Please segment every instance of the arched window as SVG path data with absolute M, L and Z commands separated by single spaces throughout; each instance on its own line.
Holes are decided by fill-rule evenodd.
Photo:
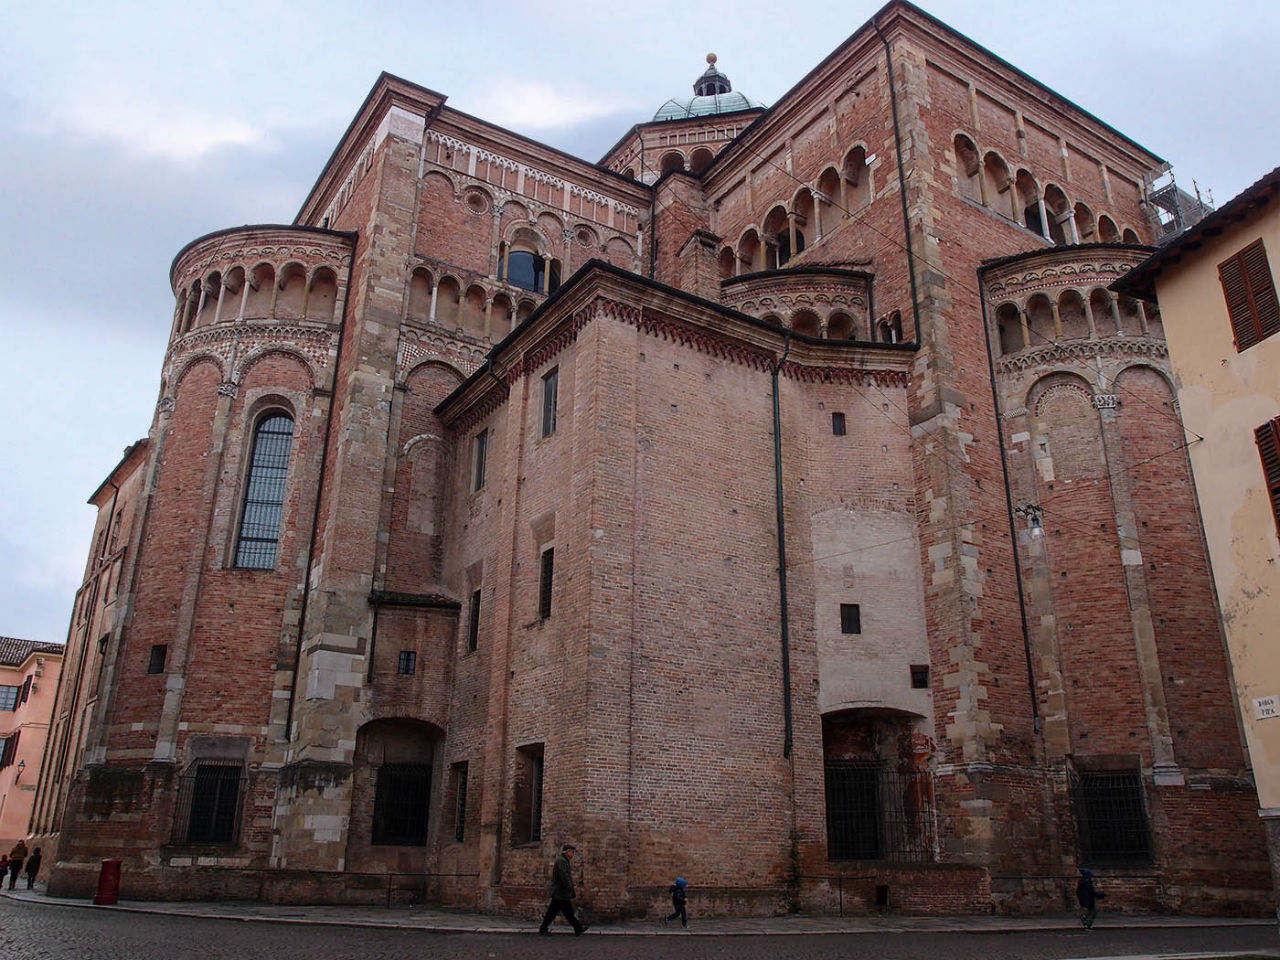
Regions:
M 504 279 L 512 285 L 535 292 L 541 292 L 543 279 L 544 265 L 543 259 L 528 251 L 516 250 L 508 253 L 507 266 L 507 275 Z
M 293 419 L 283 411 L 274 411 L 261 418 L 255 431 L 235 558 L 235 567 L 250 569 L 271 569 L 275 567 L 294 424 Z

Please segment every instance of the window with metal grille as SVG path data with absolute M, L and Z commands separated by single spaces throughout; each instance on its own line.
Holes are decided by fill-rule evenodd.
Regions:
M 235 558 L 235 567 L 250 569 L 273 569 L 276 563 L 279 536 L 294 425 L 292 418 L 282 412 L 273 412 L 260 420 L 255 431 Z
M 151 645 L 147 670 L 147 674 L 160 674 L 164 672 L 167 658 L 167 644 Z
M 554 565 L 554 548 L 548 548 L 542 552 L 540 560 L 539 605 L 539 619 L 545 620 L 551 616 L 552 608 L 552 589 Z
M 840 604 L 841 632 L 845 634 L 860 634 L 861 630 L 860 615 L 860 606 L 856 604 Z
M 401 650 L 398 655 L 397 673 L 401 675 L 414 675 L 416 668 L 416 652 L 411 650 Z
M 844 412 L 832 412 L 832 427 L 833 435 L 838 436 L 846 436 L 846 421 Z
M 1073 804 L 1081 862 L 1086 865 L 1143 865 L 1151 862 L 1151 843 L 1140 773 L 1136 770 L 1083 771 L 1074 774 L 1072 785 Z
M 485 482 L 487 452 L 488 430 L 486 429 L 477 434 L 473 441 L 473 491 L 478 491 L 484 488 Z
M 515 845 L 541 841 L 541 823 L 544 767 L 544 744 L 538 743 L 518 748 L 513 800 L 514 804 L 512 819 L 512 841 Z
M 430 790 L 430 766 L 421 764 L 385 764 L 378 768 L 371 842 L 376 845 L 425 846 L 427 837 L 428 809 Z
M 910 667 L 911 683 L 912 689 L 927 689 L 929 686 L 929 677 L 930 673 L 929 666 L 925 665 L 913 665 Z
M 453 765 L 454 793 L 454 813 L 455 819 L 454 834 L 456 842 L 463 842 L 465 837 L 465 827 L 467 804 L 467 791 L 468 763 L 464 761 Z
M 863 760 L 830 760 L 825 765 L 825 787 L 828 851 L 828 860 L 879 860 L 903 863 L 933 862 L 935 842 L 933 784 L 929 771 L 896 771 L 877 760 Z
M 0 685 L 0 711 L 14 711 L 18 703 L 18 699 L 21 691 L 20 687 L 16 685 Z
M 468 638 L 467 645 L 468 651 L 475 652 L 478 647 L 479 622 L 481 606 L 481 589 L 475 589 L 470 596 L 468 623 Z
M 1258 428 L 1255 432 L 1255 436 L 1262 464 L 1266 487 L 1277 526 L 1277 532 L 1280 533 L 1280 417 Z
M 1259 239 L 1229 259 L 1219 264 L 1219 275 L 1238 352 L 1242 351 L 1260 341 L 1280 332 L 1280 305 L 1263 241 Z
M 543 376 L 543 399 L 541 436 L 546 437 L 556 432 L 558 386 L 558 368 L 554 368 Z
M 193 772 L 180 778 L 177 811 L 173 841 L 177 843 L 206 844 L 231 844 L 237 840 L 243 772 L 242 764 L 219 762 L 198 762 Z

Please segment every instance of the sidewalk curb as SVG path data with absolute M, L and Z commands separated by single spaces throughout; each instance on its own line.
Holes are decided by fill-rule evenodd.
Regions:
M 15 895 L 16 891 L 2 891 L 8 900 L 48 907 L 66 907 L 195 919 L 272 923 L 284 925 L 402 930 L 441 934 L 537 935 L 536 920 L 517 926 L 478 926 L 464 922 L 454 924 L 425 921 L 421 922 L 372 919 L 251 915 L 186 909 L 158 908 L 132 902 L 96 906 L 92 901 L 50 898 L 44 895 Z M 708 930 L 702 929 L 674 930 L 625 926 L 595 926 L 584 935 L 647 937 L 705 937 L 816 936 L 880 934 L 1018 934 L 1073 931 L 1081 929 L 1077 921 L 1030 919 L 988 926 L 964 922 L 942 922 L 937 926 L 850 926 L 843 928 Z M 1165 922 L 1150 917 L 1130 920 L 1116 916 L 1099 930 L 1181 929 L 1274 926 L 1276 921 L 1263 918 L 1179 918 L 1177 922 Z M 568 931 L 554 935 L 569 936 Z

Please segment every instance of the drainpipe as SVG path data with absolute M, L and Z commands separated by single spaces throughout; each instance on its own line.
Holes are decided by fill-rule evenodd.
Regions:
M 978 276 L 984 335 L 996 422 L 996 432 L 1002 469 L 1014 567 L 1022 635 L 1034 732 L 1039 734 L 1041 730 L 1026 609 L 1026 604 L 1018 544 L 1018 533 L 1016 525 L 1007 453 L 1003 433 L 1003 418 L 997 385 L 985 295 L 981 295 L 983 283 L 983 270 L 979 269 Z
M 914 326 L 914 342 L 918 347 L 920 340 L 920 308 L 913 249 L 910 227 L 901 132 L 890 46 L 878 23 L 873 20 L 872 25 L 884 45 L 894 132 L 905 242 L 911 291 Z
M 359 233 L 354 231 L 348 234 L 352 242 L 350 265 L 348 269 L 347 286 L 338 333 L 338 346 L 334 361 L 329 410 L 326 419 L 317 483 L 311 533 L 308 546 L 301 599 L 295 656 L 292 672 L 284 733 L 287 742 L 292 738 L 291 730 L 296 700 L 297 684 L 308 609 L 311 577 L 318 533 L 318 528 L 333 421 L 338 398 L 340 368 L 352 293 L 351 287 L 356 267 L 356 253 L 359 241 Z
M 772 395 L 777 543 L 780 602 L 780 632 L 782 659 L 784 718 L 784 758 L 791 759 L 793 739 L 790 668 L 789 655 L 789 628 L 786 571 L 785 528 L 780 434 L 779 389 L 779 371 L 788 358 L 791 342 L 791 332 L 787 331 L 784 341 L 784 353 L 772 370 Z

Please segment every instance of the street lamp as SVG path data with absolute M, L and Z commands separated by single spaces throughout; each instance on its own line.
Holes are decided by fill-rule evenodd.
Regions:
M 1034 504 L 1024 504 L 1015 508 L 1014 512 L 1028 521 L 1029 534 L 1032 539 L 1041 539 L 1044 535 L 1044 530 L 1042 522 L 1043 509 L 1038 505 Z

